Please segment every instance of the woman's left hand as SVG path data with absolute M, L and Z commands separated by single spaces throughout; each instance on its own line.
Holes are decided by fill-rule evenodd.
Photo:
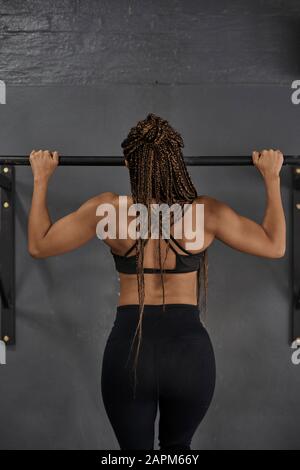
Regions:
M 41 150 L 37 151 L 33 150 L 30 154 L 29 158 L 34 178 L 35 179 L 43 179 L 48 180 L 54 172 L 59 162 L 59 157 L 57 151 L 53 152 L 46 150 L 45 151 Z

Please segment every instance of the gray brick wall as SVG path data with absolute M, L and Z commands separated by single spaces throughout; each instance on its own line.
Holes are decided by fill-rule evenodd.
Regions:
M 298 48 L 300 3 L 296 0 L 255 0 L 246 2 L 222 0 L 163 0 L 53 0 L 49 1 L 31 0 L 0 0 L 0 77 L 12 85 L 35 85 L 58 84 L 91 85 L 104 82 L 134 84 L 164 84 L 231 83 L 286 83 L 299 72 Z

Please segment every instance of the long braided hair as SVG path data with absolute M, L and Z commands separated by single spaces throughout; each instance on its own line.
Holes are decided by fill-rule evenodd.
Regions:
M 197 191 L 190 178 L 181 150 L 184 146 L 183 140 L 180 134 L 170 126 L 169 122 L 150 112 L 145 120 L 139 121 L 136 126 L 132 127 L 127 137 L 121 144 L 125 159 L 127 160 L 130 177 L 131 191 L 134 204 L 142 204 L 147 207 L 148 218 L 150 213 L 150 204 L 154 197 L 156 204 L 166 203 L 169 207 L 177 202 L 183 209 L 184 204 L 193 202 L 197 196 Z M 137 237 L 136 254 L 137 277 L 139 306 L 139 319 L 133 340 L 132 347 L 138 336 L 138 341 L 134 363 L 135 379 L 136 385 L 136 373 L 138 358 L 142 337 L 142 324 L 144 309 L 145 288 L 143 267 L 144 261 L 144 250 L 145 238 Z M 198 288 L 197 301 L 200 310 L 205 312 L 207 305 L 207 278 L 208 266 L 207 253 L 205 249 L 200 269 L 198 271 L 197 284 Z M 161 245 L 159 241 L 158 250 L 163 297 L 163 309 L 165 306 L 164 273 L 161 257 Z M 166 256 L 169 248 L 169 240 L 165 239 L 167 245 Z M 161 237 L 161 220 L 159 226 L 159 240 Z

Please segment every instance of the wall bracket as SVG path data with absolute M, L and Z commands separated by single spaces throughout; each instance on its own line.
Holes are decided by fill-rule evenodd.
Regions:
M 15 170 L 13 165 L 4 165 L 0 167 L 0 191 L 1 197 L 0 220 L 0 285 L 1 307 L 1 321 L 0 340 L 4 341 L 7 345 L 11 345 L 15 344 Z

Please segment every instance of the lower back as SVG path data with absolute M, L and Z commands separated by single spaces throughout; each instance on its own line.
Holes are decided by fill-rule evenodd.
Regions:
M 191 304 L 196 305 L 197 303 L 197 272 L 189 272 L 191 273 L 173 274 L 165 274 L 163 278 L 164 280 L 164 288 L 165 298 L 163 303 L 163 295 L 162 282 L 160 274 L 144 274 L 145 284 L 145 304 L 154 305 L 177 303 Z M 118 305 L 139 304 L 137 276 L 135 275 L 120 274 L 120 293 Z

